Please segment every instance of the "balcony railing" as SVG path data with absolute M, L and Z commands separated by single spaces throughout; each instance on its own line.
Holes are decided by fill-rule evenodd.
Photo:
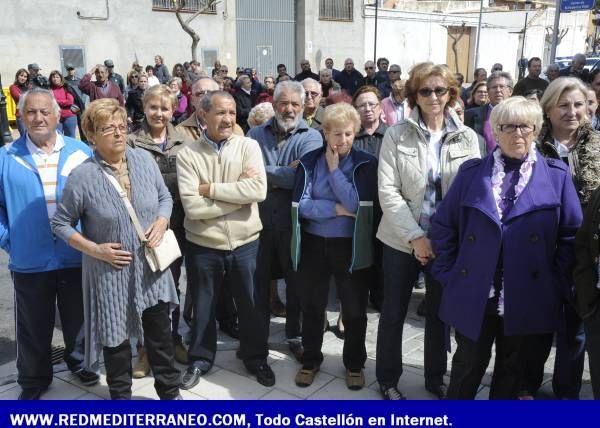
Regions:
M 319 19 L 322 20 L 347 21 L 353 21 L 353 0 L 319 0 Z
M 183 7 L 181 12 L 192 13 L 199 11 L 199 10 L 204 9 L 206 14 L 216 14 L 216 3 L 213 3 L 211 7 L 207 8 L 206 7 L 209 1 L 207 0 L 186 0 L 184 9 Z M 152 9 L 158 11 L 172 11 L 174 12 L 176 8 L 171 0 L 153 0 Z

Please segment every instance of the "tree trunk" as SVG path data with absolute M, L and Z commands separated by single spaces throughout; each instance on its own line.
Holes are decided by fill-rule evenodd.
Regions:
M 186 0 L 171 0 L 175 7 L 175 13 L 176 17 L 182 28 L 192 39 L 191 52 L 192 56 L 192 60 L 197 61 L 197 47 L 201 38 L 189 24 L 199 15 L 205 12 L 219 2 L 216 0 L 208 0 L 203 8 L 202 7 L 187 19 L 184 19 L 181 13 L 186 4 Z

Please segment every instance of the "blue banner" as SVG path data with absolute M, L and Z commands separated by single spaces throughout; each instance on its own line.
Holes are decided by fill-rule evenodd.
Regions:
M 0 427 L 229 427 L 235 428 L 274 427 L 391 427 L 517 428 L 586 427 L 598 426 L 598 404 L 594 402 L 560 401 L 516 401 L 508 402 L 479 401 L 473 402 L 447 401 L 401 401 L 396 403 L 388 401 L 175 401 L 168 402 L 146 401 L 40 401 L 36 402 L 4 401 L 0 405 Z
M 563 12 L 579 11 L 590 10 L 594 7 L 595 0 L 562 0 L 561 2 L 560 11 Z

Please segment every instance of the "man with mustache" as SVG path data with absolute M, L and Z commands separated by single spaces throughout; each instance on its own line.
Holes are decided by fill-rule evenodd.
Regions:
M 291 207 L 292 199 L 292 191 L 296 169 L 303 155 L 322 146 L 323 142 L 320 132 L 310 128 L 302 117 L 305 103 L 305 89 L 300 82 L 284 81 L 276 86 L 273 98 L 273 105 L 275 116 L 262 125 L 249 130 L 248 136 L 258 141 L 262 151 L 267 177 L 267 199 L 259 205 L 260 215 L 263 225 L 260 237 L 260 248 L 258 260 L 258 276 L 262 290 L 267 290 L 271 279 L 285 278 L 286 284 L 286 336 L 293 353 L 298 359 L 302 352 L 300 337 L 301 332 L 300 321 L 300 304 L 297 289 L 297 278 L 291 267 L 290 250 L 292 231 Z

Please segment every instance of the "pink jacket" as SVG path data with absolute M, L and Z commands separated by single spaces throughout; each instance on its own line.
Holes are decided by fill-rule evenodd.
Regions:
M 398 117 L 395 106 L 392 100 L 390 96 L 385 98 L 381 103 L 382 111 L 382 120 L 386 125 L 391 126 L 397 123 L 401 120 L 410 116 L 411 110 L 406 100 L 403 101 L 404 113 L 403 117 Z

